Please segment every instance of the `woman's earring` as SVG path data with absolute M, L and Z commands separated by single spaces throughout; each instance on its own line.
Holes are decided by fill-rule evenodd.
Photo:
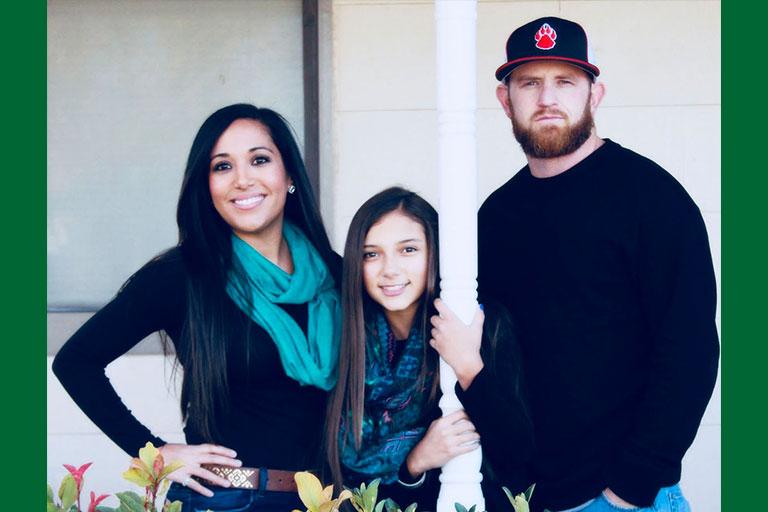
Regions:
M 289 194 L 293 194 L 295 192 L 296 188 L 292 183 L 287 189 Z

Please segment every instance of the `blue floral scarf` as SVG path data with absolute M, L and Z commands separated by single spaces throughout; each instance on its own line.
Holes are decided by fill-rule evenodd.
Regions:
M 424 364 L 424 339 L 418 328 L 412 328 L 406 341 L 396 340 L 383 314 L 378 313 L 366 341 L 364 409 L 360 450 L 355 450 L 353 435 L 346 427 L 351 422 L 345 422 L 343 417 L 339 435 L 339 445 L 342 449 L 341 461 L 352 485 L 379 477 L 384 485 L 396 481 L 399 469 L 410 452 L 423 437 L 426 430 L 420 423 L 434 376 L 432 371 L 422 385 L 417 387 L 419 375 Z M 404 344 L 398 358 L 397 344 Z

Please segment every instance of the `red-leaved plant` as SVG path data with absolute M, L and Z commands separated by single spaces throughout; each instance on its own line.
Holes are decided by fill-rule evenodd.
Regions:
M 65 464 L 64 466 L 69 472 L 62 481 L 58 493 L 59 503 L 56 503 L 53 491 L 50 485 L 47 486 L 47 512 L 58 512 L 81 511 L 80 495 L 83 485 L 83 477 L 86 470 L 90 467 L 91 463 L 87 463 L 78 468 Z M 93 491 L 90 494 L 91 501 L 87 512 L 103 512 L 104 508 L 97 508 L 99 503 L 109 496 L 105 494 L 97 497 Z
M 171 462 L 166 465 L 161 453 L 149 442 L 139 452 L 139 457 L 132 459 L 130 467 L 122 477 L 145 488 L 144 498 L 131 491 L 116 493 L 121 505 L 117 508 L 110 508 L 99 504 L 110 495 L 105 494 L 97 496 L 94 492 L 90 492 L 90 502 L 87 512 L 159 512 L 156 503 L 158 495 L 164 494 L 167 490 L 169 483 L 167 476 L 184 464 L 180 462 Z M 58 493 L 59 502 L 57 504 L 51 485 L 47 486 L 47 512 L 81 512 L 80 495 L 83 487 L 84 473 L 92 463 L 88 463 L 78 468 L 68 465 L 63 465 L 69 472 L 61 482 Z M 160 512 L 180 512 L 182 505 L 179 500 L 172 503 L 164 503 Z

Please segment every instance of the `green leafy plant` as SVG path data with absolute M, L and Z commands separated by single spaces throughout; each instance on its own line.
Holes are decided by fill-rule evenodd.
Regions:
M 359 488 L 351 489 L 352 496 L 350 501 L 357 512 L 403 512 L 400 506 L 394 500 L 387 498 L 377 502 L 378 494 L 378 487 L 380 483 L 380 479 L 375 479 L 367 485 L 362 482 Z M 405 512 L 415 512 L 417 504 L 413 503 L 405 509 Z
M 380 479 L 375 479 L 369 484 L 362 483 L 359 488 L 342 490 L 337 498 L 333 500 L 333 485 L 324 488 L 316 476 L 307 472 L 298 472 L 295 477 L 298 489 L 299 497 L 307 508 L 307 512 L 337 512 L 343 502 L 348 500 L 357 512 L 403 512 L 402 508 L 391 499 L 387 498 L 377 502 Z M 413 502 L 404 512 L 416 512 L 417 504 Z
M 105 494 L 97 496 L 94 492 L 90 493 L 91 502 L 86 512 L 159 512 L 156 504 L 157 496 L 166 493 L 169 483 L 166 476 L 184 465 L 180 462 L 172 462 L 166 465 L 160 451 L 148 442 L 139 452 L 139 457 L 131 460 L 131 466 L 122 477 L 145 488 L 145 496 L 141 497 L 137 493 L 130 491 L 115 494 L 121 504 L 117 509 L 98 505 L 110 495 Z M 47 485 L 47 507 L 46 512 L 81 512 L 80 497 L 83 486 L 83 477 L 85 472 L 92 463 L 88 463 L 78 468 L 68 465 L 63 465 L 69 472 L 62 481 L 58 493 L 59 503 L 57 503 L 51 486 Z M 165 503 L 159 511 L 163 512 L 180 512 L 182 504 L 179 500 L 172 503 Z
M 295 480 L 297 484 L 299 497 L 304 505 L 307 507 L 307 512 L 338 512 L 340 505 L 352 496 L 349 490 L 343 490 L 337 498 L 333 500 L 333 484 L 324 488 L 317 477 L 311 473 L 307 472 L 297 472 L 295 476 Z M 300 512 L 297 509 L 292 512 Z
M 317 477 L 307 472 L 298 472 L 295 478 L 297 485 L 300 499 L 307 508 L 307 512 L 337 512 L 344 501 L 348 500 L 357 512 L 416 512 L 417 503 L 412 503 L 403 511 L 397 503 L 388 497 L 377 501 L 380 479 L 375 479 L 367 485 L 363 483 L 357 488 L 343 490 L 337 499 L 332 499 L 333 491 L 333 485 L 324 488 Z M 513 496 L 507 487 L 502 488 L 516 512 L 529 512 L 529 502 L 535 486 L 533 483 L 524 493 Z M 459 503 L 454 504 L 456 512 L 476 512 L 476 505 L 472 505 L 469 509 Z M 301 512 L 297 509 L 292 512 Z
M 387 499 L 380 501 L 375 508 L 375 512 L 381 512 L 385 509 L 387 512 L 416 512 L 417 503 L 413 503 L 410 505 L 403 511 L 399 505 L 391 499 L 387 497 Z
M 125 479 L 145 488 L 145 495 L 143 499 L 137 494 L 129 491 L 115 494 L 122 504 L 115 512 L 157 512 L 156 502 L 158 494 L 165 494 L 170 483 L 166 478 L 174 471 L 183 466 L 182 462 L 174 461 L 166 465 L 161 452 L 149 441 L 145 447 L 139 450 L 139 457 L 131 459 L 131 467 L 122 475 Z M 164 512 L 180 512 L 182 504 L 179 500 L 172 503 L 165 503 L 160 510 Z
M 366 486 L 364 482 L 357 488 L 350 490 L 352 495 L 350 501 L 357 512 L 374 512 L 377 506 L 378 488 L 381 479 L 375 479 Z
M 502 487 L 503 490 L 513 507 L 515 512 L 530 512 L 529 507 L 529 502 L 535 486 L 533 483 L 524 493 L 521 493 L 514 497 L 507 487 Z M 473 505 L 470 509 L 466 509 L 466 507 L 459 503 L 455 503 L 455 508 L 457 512 L 475 512 L 476 505 Z
M 521 493 L 514 497 L 507 487 L 502 487 L 502 488 L 513 507 L 516 512 L 529 512 L 529 502 L 535 486 L 533 483 L 524 493 Z

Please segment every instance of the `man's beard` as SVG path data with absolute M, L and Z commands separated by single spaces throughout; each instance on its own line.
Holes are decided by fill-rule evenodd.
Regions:
M 589 99 L 587 100 L 582 117 L 576 124 L 562 128 L 553 126 L 549 126 L 536 131 L 532 128 L 523 126 L 516 118 L 513 111 L 512 119 L 513 133 L 525 153 L 531 157 L 543 159 L 560 157 L 572 153 L 582 146 L 590 136 L 594 122 L 591 112 Z M 547 112 L 543 110 L 534 115 L 540 115 Z

